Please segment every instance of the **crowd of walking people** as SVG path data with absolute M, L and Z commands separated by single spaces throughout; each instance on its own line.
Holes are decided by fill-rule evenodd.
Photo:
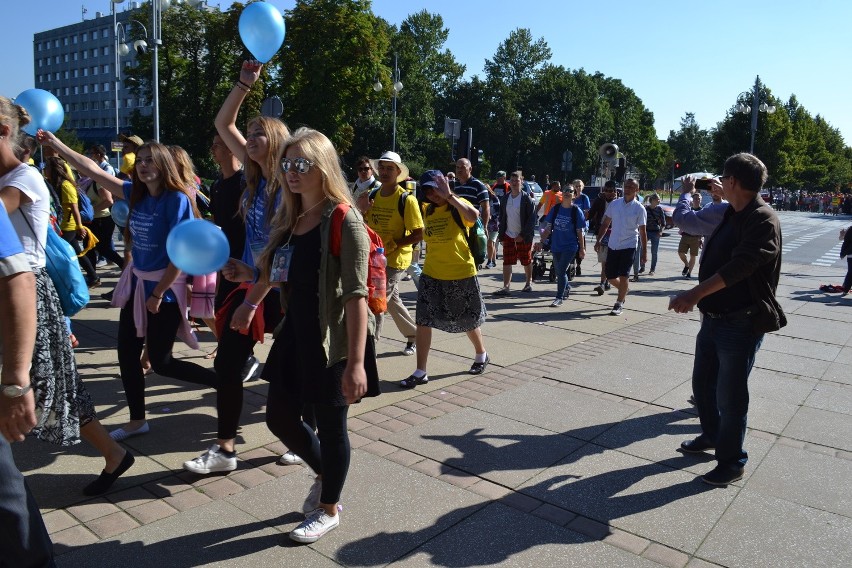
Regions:
M 631 282 L 658 274 L 659 242 L 668 222 L 656 193 L 640 203 L 638 181 L 625 179 L 621 198 L 615 183 L 608 181 L 593 201 L 585 194 L 583 181 L 552 182 L 537 202 L 525 188 L 523 171 L 501 172 L 490 187 L 472 175 L 471 162 L 460 158 L 450 173 L 430 169 L 414 181 L 401 155 L 389 150 L 376 159 L 358 157 L 354 184 L 345 179 L 336 149 L 323 133 L 304 127 L 292 132 L 278 119 L 256 116 L 241 130 L 236 121 L 243 102 L 261 74 L 261 64 L 247 60 L 217 116 L 210 151 L 222 171 L 210 189 L 209 212 L 228 238 L 231 258 L 216 277 L 200 278 L 180 272 L 166 253 L 166 239 L 176 224 L 199 217 L 200 181 L 184 149 L 125 136 L 127 153 L 118 173 L 109 165 L 102 145 L 78 154 L 49 132 L 37 133 L 45 156 L 43 173 L 28 163 L 36 146 L 19 130 L 29 121 L 25 110 L 0 96 L 0 191 L 3 231 L 2 258 L 24 259 L 32 278 L 29 292 L 35 312 L 29 371 L 21 374 L 19 361 L 4 360 L 3 384 L 25 390 L 35 411 L 0 420 L 5 440 L 18 441 L 24 431 L 61 447 L 88 441 L 104 457 L 103 471 L 81 490 L 87 495 L 103 494 L 134 466 L 134 455 L 120 443 L 137 435 L 163 436 L 146 419 L 145 374 L 149 367 L 157 374 L 216 390 L 217 440 L 183 467 L 198 475 L 237 470 L 244 381 L 254 378 L 261 363 L 253 352 L 258 343 L 275 334 L 261 377 L 269 382 L 265 424 L 290 451 L 280 457 L 283 464 L 305 463 L 316 475 L 301 508 L 306 517 L 289 535 L 295 542 L 312 543 L 340 525 L 342 495 L 351 459 L 347 420 L 349 405 L 380 394 L 376 350 L 389 316 L 405 340 L 401 355 L 414 356 L 414 371 L 397 384 L 403 389 L 425 384 L 433 330 L 466 335 L 473 346 L 469 374 L 482 374 L 491 362 L 481 329 L 488 315 L 478 276 L 502 262 L 497 298 L 513 295 L 513 266 L 522 265 L 521 297 L 534 291 L 534 257 L 549 253 L 555 290 L 551 308 L 564 307 L 591 243 L 601 268 L 596 295 L 616 290 L 611 316 L 623 314 Z M 759 336 L 785 324 L 776 302 L 764 307 L 747 298 L 752 283 L 773 298 L 780 264 L 780 228 L 754 196 L 766 178 L 763 163 L 744 153 L 726 162 L 726 174 L 711 181 L 712 204 L 703 208 L 692 178 L 686 178 L 672 221 L 682 231 L 678 252 L 686 279 L 700 266 L 696 288 L 673 299 L 671 310 L 687 311 L 696 305 L 712 319 L 702 327 L 702 336 L 717 330 L 748 335 L 737 322 L 758 312 L 769 318 L 760 325 Z M 101 286 L 98 267 L 111 262 L 122 272 L 110 303 L 120 309 L 115 351 L 129 414 L 126 423 L 108 433 L 98 420 L 93 401 L 78 373 L 73 348 L 77 342 L 46 264 L 48 232 L 55 231 L 73 247 L 89 287 Z M 739 425 L 726 422 L 732 406 L 744 425 L 743 392 L 724 381 L 711 360 L 728 357 L 727 346 L 708 341 L 697 357 L 694 380 L 703 434 L 682 446 L 687 453 L 717 448 L 718 465 L 704 480 L 718 485 L 740 478 L 746 459 Z M 176 340 L 199 347 L 191 316 L 206 320 L 216 338 L 212 368 L 173 356 Z M 109 208 L 122 201 L 130 208 L 123 230 L 124 257 L 113 248 L 115 224 Z M 733 355 L 747 375 L 761 339 L 750 338 L 746 350 Z M 400 281 L 414 279 L 417 306 L 413 316 L 400 295 Z M 722 249 L 744 235 L 754 247 L 767 238 L 772 250 Z M 216 293 L 211 311 L 195 315 L 193 296 Z M 375 313 L 369 300 L 375 289 L 385 289 L 386 309 Z M 743 228 L 740 210 L 761 222 L 762 232 Z M 4 277 L 21 273 L 21 264 L 2 263 Z M 735 390 L 717 406 L 716 387 Z M 82 216 L 88 202 L 94 211 L 90 219 Z M 23 485 L 12 498 L 27 499 Z M 27 328 L 11 317 L 4 324 Z M 374 248 L 373 235 L 384 247 Z

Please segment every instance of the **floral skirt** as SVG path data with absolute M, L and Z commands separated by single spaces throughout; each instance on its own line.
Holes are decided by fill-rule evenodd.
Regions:
M 416 308 L 416 324 L 451 333 L 459 333 L 471 331 L 481 326 L 487 314 L 485 306 L 476 276 L 458 280 L 439 280 L 425 275 L 421 276 Z
M 80 442 L 80 428 L 95 419 L 95 410 L 92 400 L 77 371 L 76 364 L 58 294 L 45 269 L 35 269 L 37 305 L 37 326 L 35 346 L 30 374 L 35 396 L 37 424 L 31 433 L 39 439 L 63 446 L 69 446 Z

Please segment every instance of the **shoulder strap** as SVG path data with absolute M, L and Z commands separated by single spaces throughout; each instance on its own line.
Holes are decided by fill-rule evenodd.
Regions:
M 331 225 L 329 239 L 329 250 L 333 256 L 340 256 L 342 228 L 343 221 L 350 208 L 350 205 L 345 203 L 339 203 L 333 211 L 331 217 Z
M 470 231 L 470 228 L 465 226 L 457 209 L 451 206 L 451 215 L 458 226 L 462 229 L 462 233 L 467 237 Z

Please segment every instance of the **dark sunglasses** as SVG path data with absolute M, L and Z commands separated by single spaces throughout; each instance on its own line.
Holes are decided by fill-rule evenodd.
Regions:
M 281 168 L 284 173 L 289 173 L 291 165 L 298 174 L 307 174 L 315 164 L 306 158 L 300 157 L 293 160 L 287 158 L 281 159 Z

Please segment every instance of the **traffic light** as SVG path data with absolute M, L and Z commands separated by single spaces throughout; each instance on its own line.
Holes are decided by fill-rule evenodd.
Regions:
M 680 172 L 679 171 L 681 168 L 681 163 L 679 162 L 675 162 L 674 164 L 674 168 L 676 172 Z

